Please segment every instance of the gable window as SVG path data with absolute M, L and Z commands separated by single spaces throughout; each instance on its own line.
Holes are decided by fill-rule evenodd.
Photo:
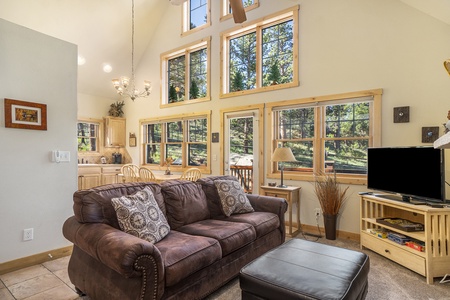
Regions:
M 174 160 L 172 164 L 176 170 L 177 166 L 181 170 L 188 167 L 195 167 L 202 168 L 209 171 L 208 167 L 209 153 L 209 142 L 207 137 L 209 136 L 210 112 L 206 113 L 194 114 L 179 116 L 175 116 L 165 119 L 150 119 L 141 121 L 143 129 L 144 152 L 145 162 L 146 166 L 158 168 L 164 166 L 165 159 L 170 157 Z
M 161 55 L 161 74 L 166 74 L 162 79 L 163 85 L 161 105 L 179 105 L 202 101 L 210 101 L 210 38 L 207 38 L 188 46 L 177 49 Z
M 221 10 L 221 17 L 220 19 L 221 21 L 232 18 L 232 11 L 231 7 L 230 2 L 229 0 L 220 0 L 222 1 Z M 244 9 L 247 12 L 256 8 L 259 7 L 259 0 L 242 0 Z
M 235 29 L 222 33 L 221 41 L 222 55 L 221 72 L 223 76 L 221 83 L 221 97 L 226 97 L 298 86 L 298 12 L 299 6 L 295 7 L 254 22 L 242 28 Z
M 99 152 L 99 123 L 89 122 L 77 122 L 77 134 L 78 148 L 78 152 Z
M 191 33 L 197 31 L 206 27 L 210 26 L 210 0 L 189 0 L 184 2 L 182 10 L 182 35 L 187 33 Z
M 381 90 L 372 90 L 370 91 L 303 99 L 286 102 L 279 106 L 275 103 L 269 104 L 272 113 L 273 131 L 272 148 L 281 147 L 290 147 L 297 161 L 284 163 L 285 177 L 292 179 L 305 180 L 312 180 L 314 175 L 323 172 L 336 172 L 338 179 L 352 183 L 362 183 L 366 179 L 367 167 L 367 147 L 380 146 L 380 134 L 381 118 L 379 113 L 381 106 Z M 275 175 L 278 171 L 277 164 L 272 164 L 272 174 Z

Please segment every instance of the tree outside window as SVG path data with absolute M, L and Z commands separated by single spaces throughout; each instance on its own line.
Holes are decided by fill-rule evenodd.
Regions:
M 78 151 L 81 152 L 95 152 L 99 151 L 98 148 L 98 138 L 99 124 L 96 123 L 80 122 L 77 125 L 77 129 Z
M 149 124 L 144 126 L 145 137 L 146 141 L 145 147 L 146 157 L 146 163 L 153 164 L 160 164 L 161 160 L 161 150 L 162 124 Z
M 256 84 L 256 33 L 251 33 L 240 37 L 234 38 L 230 40 L 230 59 L 229 57 L 230 65 L 229 64 L 230 71 L 230 91 L 232 92 L 251 89 L 255 88 Z

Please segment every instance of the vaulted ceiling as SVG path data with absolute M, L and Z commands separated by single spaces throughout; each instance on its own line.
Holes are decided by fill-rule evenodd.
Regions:
M 104 97 L 116 98 L 116 94 L 110 83 L 112 78 L 131 73 L 131 0 L 0 0 L 0 18 L 66 41 L 78 45 L 79 54 L 86 58 L 86 63 L 78 68 L 78 92 Z M 152 37 L 154 29 L 167 9 L 180 9 L 180 7 L 170 5 L 169 0 L 135 0 L 135 65 L 138 65 L 140 60 Z M 399 0 L 450 25 L 450 0 Z M 113 69 L 111 73 L 104 73 L 103 64 L 110 64 Z M 289 0 L 301 4 L 306 0 Z M 259 0 L 262 1 L 277 1 L 275 0 Z

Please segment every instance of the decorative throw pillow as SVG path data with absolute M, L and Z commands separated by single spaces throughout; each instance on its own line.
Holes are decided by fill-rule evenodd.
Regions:
M 163 239 L 170 232 L 170 227 L 164 215 L 160 209 L 150 189 L 146 187 L 142 190 L 135 193 L 135 194 L 111 199 L 112 204 L 116 212 L 120 228 L 125 232 L 145 240 L 151 243 L 155 243 Z
M 223 212 L 227 216 L 237 213 L 237 214 L 242 213 L 253 212 L 254 210 L 249 201 L 239 182 L 232 180 L 215 180 L 214 183 L 218 191 L 220 199 Z

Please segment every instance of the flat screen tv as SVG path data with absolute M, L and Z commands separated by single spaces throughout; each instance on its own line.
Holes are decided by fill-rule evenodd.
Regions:
M 367 187 L 370 189 L 398 194 L 402 196 L 401 200 L 409 202 L 445 202 L 444 154 L 443 150 L 430 147 L 388 147 L 384 148 L 368 148 Z

